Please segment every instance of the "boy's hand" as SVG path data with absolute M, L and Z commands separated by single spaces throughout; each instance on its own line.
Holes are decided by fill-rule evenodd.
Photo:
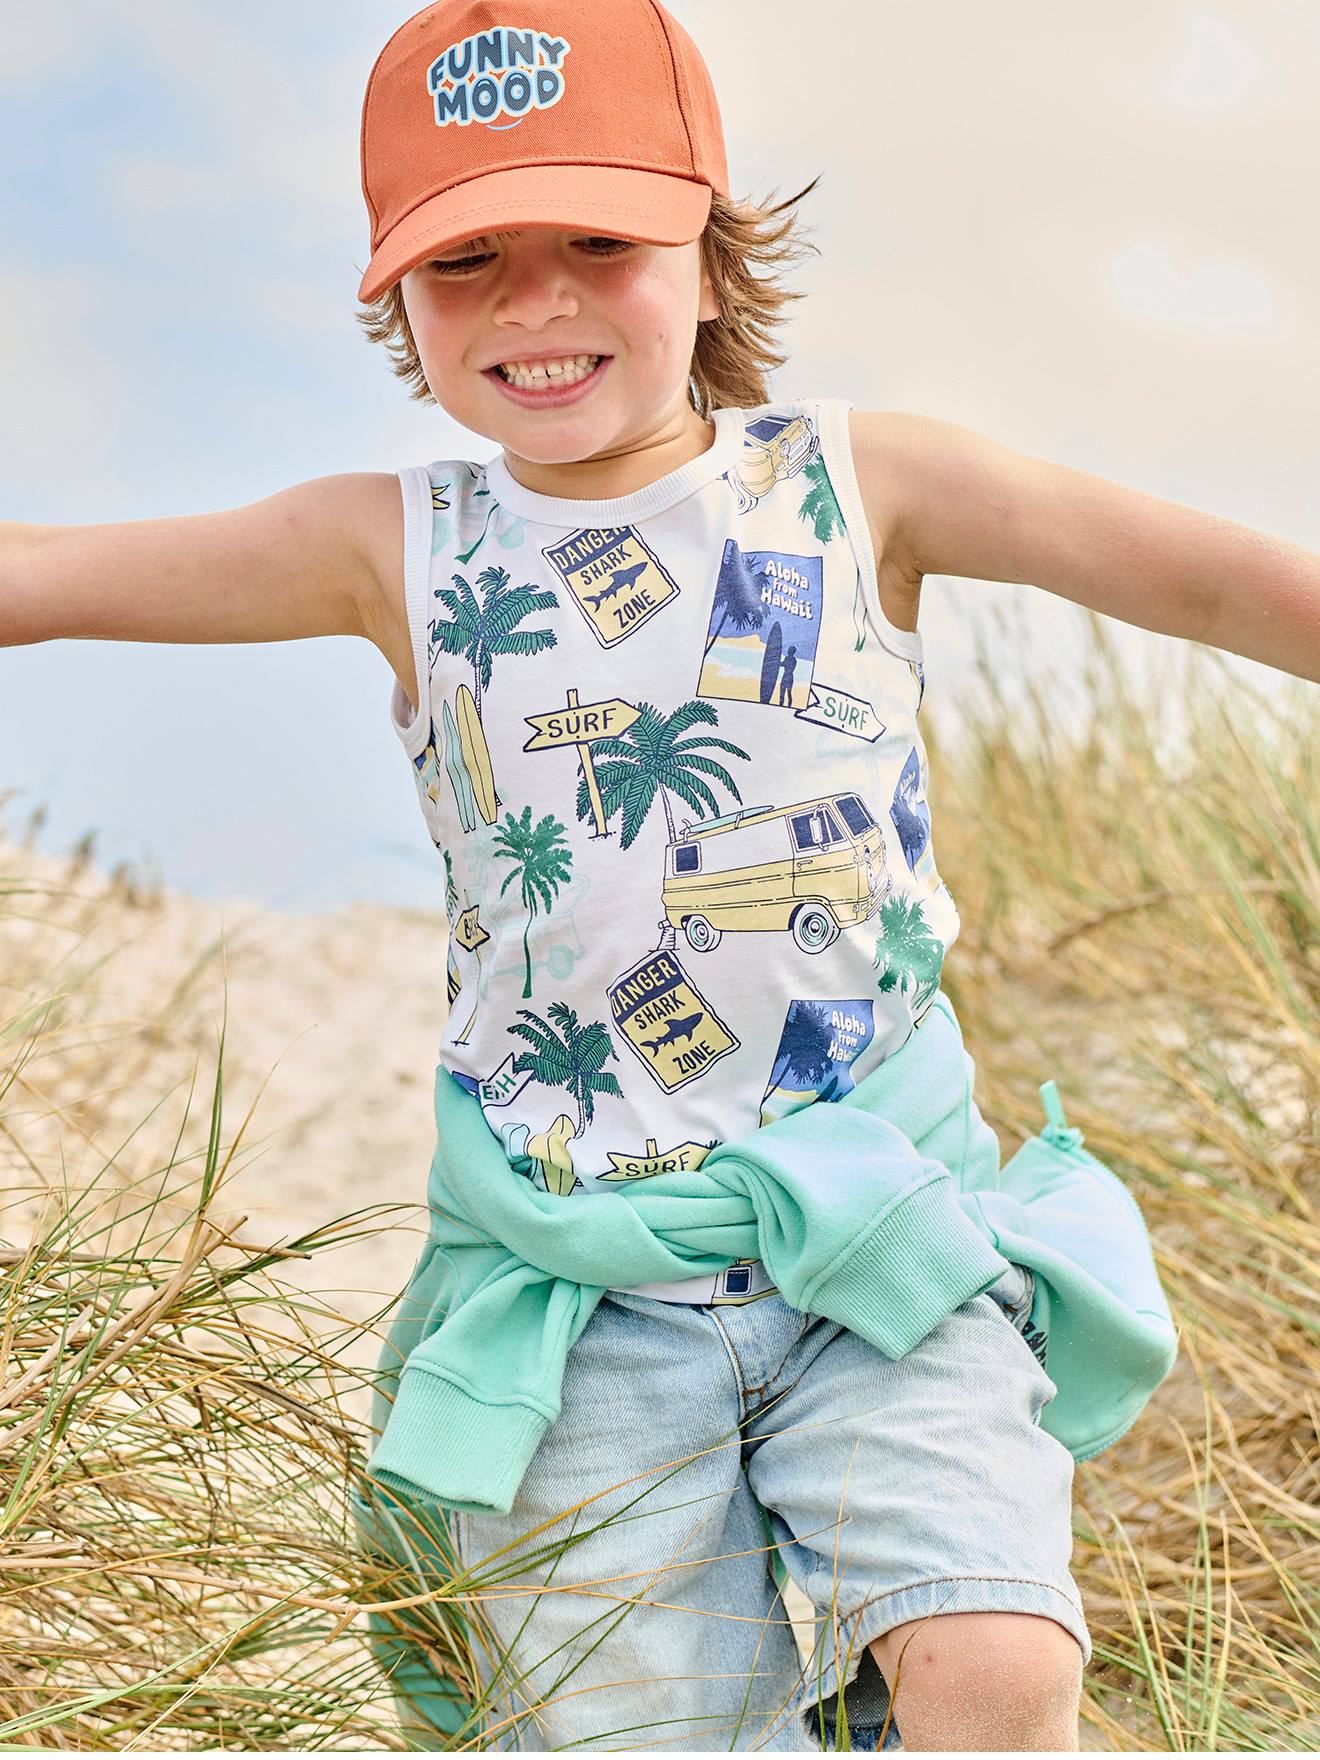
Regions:
M 0 646 L 63 638 L 89 638 L 182 643 L 240 643 L 340 634 L 376 637 L 389 588 L 401 596 L 402 510 L 398 478 L 387 473 L 351 473 L 314 479 L 244 507 L 220 512 L 116 524 L 76 526 L 0 523 Z

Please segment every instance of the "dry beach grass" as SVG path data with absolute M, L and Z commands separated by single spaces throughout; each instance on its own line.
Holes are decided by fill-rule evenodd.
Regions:
M 60 1748 L 396 1748 L 404 1745 L 361 1630 L 361 1603 L 390 1597 L 348 1545 L 347 1487 L 367 1454 L 368 1385 L 387 1311 L 420 1248 L 431 1127 L 429 1086 L 446 993 L 443 917 L 363 905 L 324 919 L 163 896 L 87 861 L 38 855 L 12 824 L 0 848 L 0 1272 L 0 1450 L 5 1578 L 0 1605 L 0 1745 Z M 1190 649 L 1185 674 L 1139 702 L 1092 619 L 1092 718 L 1066 733 L 1044 694 L 1026 708 L 987 689 L 955 751 L 941 745 L 938 703 L 925 709 L 938 857 L 958 897 L 964 931 L 944 976 L 978 1066 L 978 1099 L 1007 1153 L 1041 1124 L 1037 1085 L 1056 1078 L 1071 1122 L 1126 1182 L 1145 1214 L 1183 1345 L 1178 1365 L 1131 1433 L 1076 1473 L 1074 1565 L 1096 1648 L 1083 1707 L 1083 1747 L 1100 1751 L 1320 1749 L 1320 691 L 1279 676 L 1268 697 Z M 448 1632 L 459 1592 L 441 1579 L 422 1614 Z M 481 1572 L 461 1585 L 467 1611 L 479 1612 Z M 1176 702 L 1187 726 L 1177 742 L 1160 725 Z M 449 1666 L 471 1674 L 459 1640 Z

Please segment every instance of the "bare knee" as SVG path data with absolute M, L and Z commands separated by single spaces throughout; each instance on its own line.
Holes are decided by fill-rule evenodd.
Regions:
M 907 1747 L 954 1747 L 959 1743 L 986 1747 L 1057 1746 L 1075 1752 L 1083 1669 L 1081 1647 L 1068 1629 L 1047 1616 L 1012 1612 L 976 1612 L 934 1615 L 901 1624 L 872 1641 L 869 1647 L 891 1691 L 895 1717 Z

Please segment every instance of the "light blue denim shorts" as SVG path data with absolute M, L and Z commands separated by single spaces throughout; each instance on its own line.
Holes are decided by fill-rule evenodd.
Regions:
M 444 1511 L 471 1593 L 471 1628 L 484 1687 L 484 1732 L 471 1745 L 501 1749 L 819 1750 L 843 1746 L 837 1699 L 843 1686 L 848 1746 L 901 1748 L 901 1690 L 888 1729 L 889 1689 L 867 1645 L 894 1626 L 929 1614 L 1001 1610 L 1049 1617 L 1074 1635 L 1088 1664 L 1092 1646 L 1071 1569 L 1073 1456 L 1039 1424 L 1056 1387 L 1004 1307 L 988 1292 L 967 1301 L 898 1361 L 835 1322 L 796 1311 L 776 1291 L 742 1305 L 688 1306 L 617 1290 L 606 1295 L 568 1355 L 561 1414 L 542 1440 L 507 1517 Z M 773 1553 L 816 1611 L 810 1657 L 804 1664 L 772 1568 Z M 413 1746 L 447 1744 L 412 1731 Z

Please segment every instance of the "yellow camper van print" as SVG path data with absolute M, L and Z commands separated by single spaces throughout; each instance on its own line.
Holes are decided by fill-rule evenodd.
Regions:
M 803 952 L 818 953 L 833 943 L 842 929 L 867 920 L 891 894 L 892 882 L 880 828 L 859 794 L 845 793 L 801 801 L 787 807 L 758 806 L 689 826 L 667 849 L 662 899 L 667 922 L 684 933 L 694 951 L 714 950 L 726 930 L 788 931 Z
M 743 449 L 731 473 L 725 473 L 737 497 L 739 513 L 750 511 L 775 483 L 797 474 L 820 450 L 820 441 L 809 418 L 801 416 L 766 415 L 746 425 Z

